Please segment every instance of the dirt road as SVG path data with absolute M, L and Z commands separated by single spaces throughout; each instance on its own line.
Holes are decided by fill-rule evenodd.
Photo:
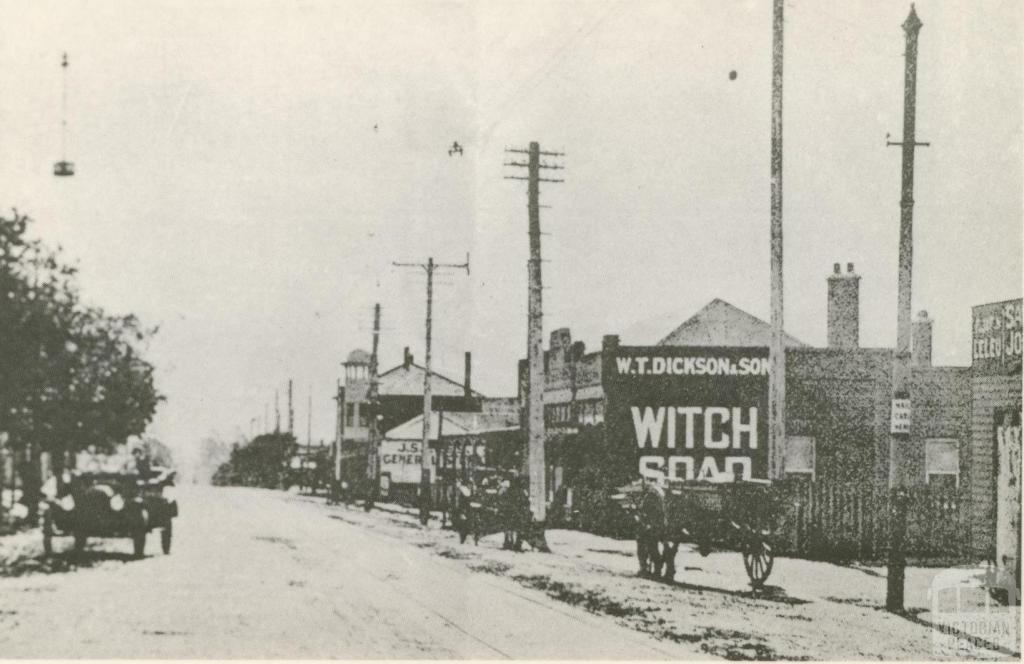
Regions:
M 177 520 L 172 554 L 160 554 L 157 534 L 151 534 L 145 560 L 131 560 L 128 541 L 95 540 L 81 561 L 62 556 L 38 569 L 0 579 L 0 652 L 3 657 L 66 658 L 237 658 L 657 658 L 707 659 L 708 655 L 686 644 L 658 641 L 504 579 L 476 572 L 417 547 L 332 516 L 332 511 L 273 491 L 195 488 L 180 492 L 182 516 Z M 70 550 L 70 541 L 59 541 L 58 546 Z

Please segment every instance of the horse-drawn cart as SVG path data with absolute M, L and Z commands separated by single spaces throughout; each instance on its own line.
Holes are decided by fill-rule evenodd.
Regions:
M 751 586 L 756 589 L 763 586 L 772 571 L 774 560 L 773 536 L 777 525 L 777 499 L 770 483 L 753 481 L 714 483 L 694 481 L 670 481 L 662 485 L 646 480 L 637 480 L 612 497 L 635 519 L 637 531 L 637 548 L 641 575 L 674 580 L 676 555 L 680 542 L 696 543 L 699 554 L 706 555 L 716 548 L 740 552 Z

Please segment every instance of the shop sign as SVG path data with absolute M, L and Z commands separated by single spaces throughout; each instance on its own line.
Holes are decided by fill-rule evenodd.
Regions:
M 975 306 L 972 311 L 972 364 L 975 373 L 994 374 L 1003 373 L 1020 365 L 1022 354 L 1022 299 Z
M 389 473 L 392 482 L 400 484 L 418 484 L 421 478 L 422 448 L 422 441 L 394 440 L 383 440 L 380 444 L 380 459 L 381 473 Z M 436 467 L 436 459 L 432 459 L 432 466 Z M 430 449 L 431 456 L 435 457 L 435 451 Z
M 767 421 L 768 365 L 767 349 L 761 348 L 671 347 L 628 347 L 618 346 L 606 356 L 605 372 L 608 403 L 605 424 L 610 439 L 630 447 L 640 476 L 661 479 L 725 482 L 741 479 L 768 479 Z
M 891 418 L 891 428 L 890 430 L 892 434 L 909 434 L 911 423 L 911 403 L 910 399 L 901 398 L 892 400 Z

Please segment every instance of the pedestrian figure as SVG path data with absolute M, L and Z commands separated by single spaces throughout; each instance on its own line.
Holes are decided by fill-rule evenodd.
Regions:
M 637 536 L 637 553 L 639 565 L 638 575 L 649 578 L 660 577 L 663 560 L 659 547 L 667 528 L 664 490 L 654 479 L 646 479 L 641 493 L 638 513 Z

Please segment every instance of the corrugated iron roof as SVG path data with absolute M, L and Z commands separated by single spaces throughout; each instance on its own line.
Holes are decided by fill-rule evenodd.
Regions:
M 445 412 L 431 412 L 430 440 L 437 440 L 439 432 L 443 436 L 477 435 L 492 432 L 515 430 L 519 428 L 518 413 L 502 412 Z M 391 440 L 422 440 L 423 418 L 422 414 L 393 428 L 385 434 L 385 438 Z
M 770 345 L 771 335 L 771 326 L 766 322 L 720 299 L 716 298 L 661 340 L 657 345 L 670 346 L 706 346 L 765 347 Z M 784 337 L 787 347 L 804 347 L 808 345 L 785 333 Z
M 425 368 L 412 362 L 407 366 L 403 363 L 381 374 L 378 379 L 378 394 L 393 396 L 414 396 L 423 394 L 424 377 L 426 372 Z M 463 384 L 436 372 L 431 373 L 431 392 L 433 396 L 464 396 L 464 389 Z M 477 391 L 471 391 L 473 397 L 482 397 Z

